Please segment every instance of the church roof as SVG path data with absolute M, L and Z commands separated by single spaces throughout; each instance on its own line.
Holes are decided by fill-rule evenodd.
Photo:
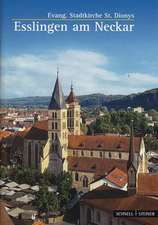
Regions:
M 129 144 L 129 157 L 127 165 L 127 169 L 128 169 L 132 166 L 136 171 L 137 169 L 136 161 L 135 157 L 135 153 L 134 155 L 135 151 L 134 138 L 133 123 L 133 122 L 132 120 L 131 126 L 131 130 Z
M 89 135 L 69 135 L 68 140 L 68 148 L 71 149 L 80 150 L 84 149 L 91 150 L 109 151 L 125 152 L 129 152 L 129 138 L 128 136 L 109 134 L 105 135 L 97 135 L 93 136 Z M 135 151 L 136 152 L 138 153 L 140 150 L 141 138 L 137 137 L 134 137 L 133 139 Z
M 38 140 L 47 140 L 48 138 L 48 120 L 40 120 L 42 121 L 37 121 L 29 130 L 25 136 L 25 139 Z
M 126 174 L 127 162 L 126 160 L 114 159 L 106 159 L 91 157 L 68 157 L 68 169 L 71 171 L 78 171 L 82 172 L 93 173 L 95 174 L 95 178 L 98 178 L 107 174 L 115 168 L 117 168 L 125 172 Z
M 65 102 L 63 93 L 62 89 L 58 76 L 57 77 L 55 84 L 54 90 L 52 96 L 49 106 L 49 109 L 64 109 L 65 107 Z
M 66 100 L 67 103 L 70 104 L 76 102 L 78 102 L 76 97 L 72 86 L 71 85 L 71 90 L 69 95 Z

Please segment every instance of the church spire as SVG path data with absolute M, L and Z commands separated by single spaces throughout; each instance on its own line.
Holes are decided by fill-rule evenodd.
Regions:
M 57 67 L 57 76 L 54 89 L 51 100 L 49 105 L 49 109 L 64 109 L 65 107 L 65 102 L 63 93 L 61 85 L 59 79 L 59 70 Z
M 134 194 L 136 192 L 136 188 L 137 166 L 135 156 L 134 146 L 134 142 L 133 125 L 133 120 L 131 123 L 130 143 L 129 144 L 129 156 L 127 164 L 128 181 L 128 185 L 127 188 L 129 189 L 127 189 L 129 194 Z
M 136 170 L 135 160 L 135 158 L 134 154 L 135 156 L 134 143 L 134 138 L 133 123 L 133 119 L 131 122 L 130 140 L 129 147 L 129 156 L 127 166 L 127 170 L 131 167 L 129 166 L 133 166 Z
M 66 100 L 67 103 L 69 104 L 75 102 L 77 102 L 77 98 L 76 97 L 73 89 L 73 85 L 71 81 L 70 93 Z

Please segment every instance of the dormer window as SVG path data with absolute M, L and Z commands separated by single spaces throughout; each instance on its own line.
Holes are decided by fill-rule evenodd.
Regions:
M 84 147 L 84 143 L 82 141 L 79 145 L 79 147 Z
M 91 169 L 96 169 L 96 164 L 95 164 L 93 165 L 92 165 Z
M 97 147 L 99 148 L 103 147 L 103 146 L 100 142 Z

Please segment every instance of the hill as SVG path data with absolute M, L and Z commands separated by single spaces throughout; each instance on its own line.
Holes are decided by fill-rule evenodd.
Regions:
M 142 93 L 133 94 L 127 95 L 114 95 L 94 94 L 78 96 L 78 98 L 82 107 L 88 107 L 105 106 L 109 109 L 127 109 L 127 107 L 133 107 L 142 106 L 146 110 L 150 109 L 154 109 L 158 110 L 158 88 L 150 90 L 148 90 Z M 22 107 L 39 107 L 43 108 L 43 107 L 47 108 L 51 97 L 47 96 L 42 97 L 38 96 L 33 97 L 14 98 L 8 99 L 1 99 L 1 106 Z

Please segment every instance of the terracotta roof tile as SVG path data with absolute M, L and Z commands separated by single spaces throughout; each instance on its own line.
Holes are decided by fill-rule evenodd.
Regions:
M 47 140 L 48 138 L 48 120 L 41 120 L 43 121 L 39 121 L 34 124 L 30 129 L 25 136 L 26 139 L 42 140 Z
M 78 101 L 73 90 L 73 89 L 72 87 L 69 95 L 66 100 L 67 103 L 70 104 L 75 102 L 79 102 Z
M 144 196 L 138 194 L 132 195 L 127 195 L 129 194 L 125 191 L 120 190 L 105 186 L 102 186 L 92 191 L 85 194 L 81 200 L 81 204 L 86 204 L 90 206 L 107 212 L 111 214 L 113 214 L 113 210 L 136 210 L 134 209 L 143 210 L 158 210 L 158 199 L 155 199 L 150 197 Z M 157 225 L 157 218 L 145 217 L 139 217 L 127 218 L 126 216 L 126 219 L 136 221 L 140 223 L 144 223 L 146 225 Z
M 149 173 L 145 174 L 141 173 L 138 176 L 138 193 L 145 195 L 151 195 L 158 196 L 158 173 Z
M 94 136 L 82 135 L 69 135 L 69 149 L 85 149 L 96 150 L 100 149 L 101 151 L 105 150 L 106 151 L 113 151 L 128 152 L 129 150 L 129 137 L 121 135 L 98 135 Z M 141 139 L 142 138 L 136 137 L 134 139 L 134 146 L 135 152 L 139 152 L 140 149 Z
M 115 184 L 120 187 L 124 187 L 127 183 L 127 174 L 121 170 L 117 168 L 116 168 L 110 172 L 106 177 L 107 180 L 114 184 Z
M 126 172 L 127 165 L 127 161 L 126 160 L 112 159 L 104 159 L 85 157 L 68 157 L 68 164 L 69 170 L 74 171 L 80 171 L 85 172 L 94 173 L 96 178 L 97 177 L 102 176 L 108 173 L 112 170 L 117 167 L 118 168 L 125 172 Z
M 4 131 L 0 130 L 0 139 L 5 138 L 13 134 L 12 132 L 8 131 Z

